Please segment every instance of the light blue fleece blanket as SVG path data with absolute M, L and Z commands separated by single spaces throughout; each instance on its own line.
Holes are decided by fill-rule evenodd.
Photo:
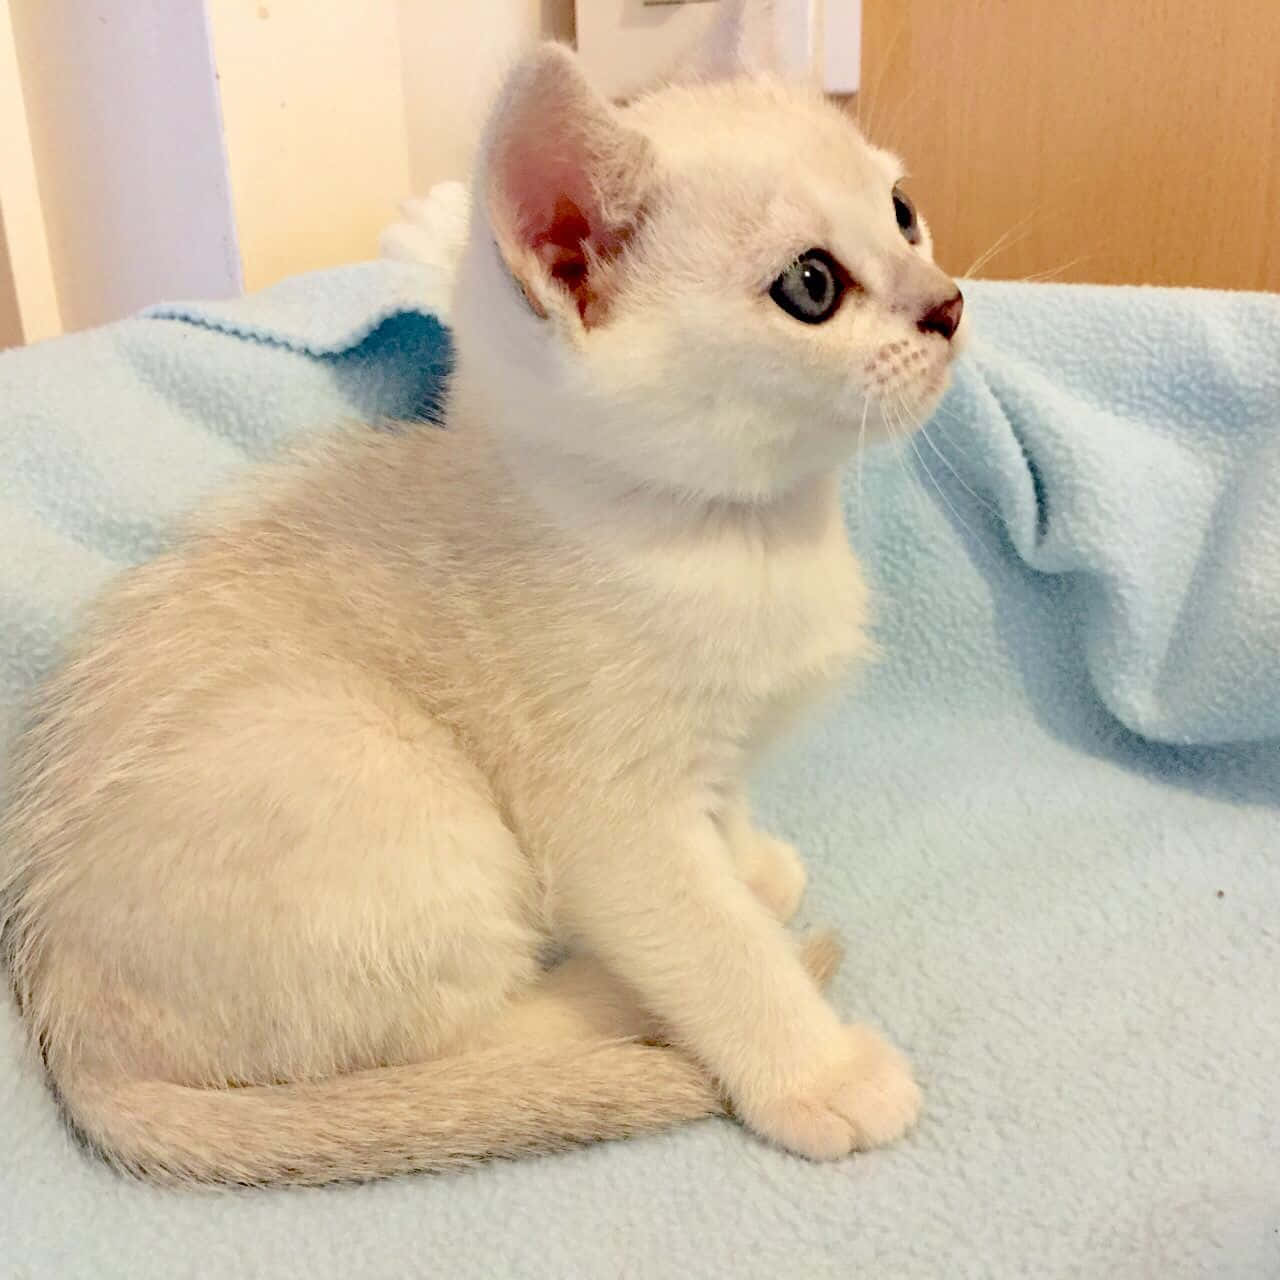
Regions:
M 877 591 L 880 662 L 760 779 L 760 810 L 809 855 L 808 917 L 839 924 L 852 947 L 834 997 L 851 1014 L 879 1021 L 913 1054 L 928 1095 L 922 1127 L 900 1146 L 833 1166 L 813 1166 L 766 1148 L 727 1122 L 451 1177 L 312 1191 L 175 1194 L 123 1181 L 87 1159 L 64 1133 L 38 1074 L 21 1053 L 15 1015 L 0 1005 L 0 1277 L 288 1277 L 894 1277 L 1248 1278 L 1280 1276 L 1280 297 L 974 283 L 967 289 L 977 337 L 917 457 L 885 450 L 848 478 L 850 521 Z M 53 662 L 82 602 L 119 568 L 163 546 L 179 514 L 287 436 L 340 419 L 429 415 L 448 356 L 443 331 L 428 313 L 444 298 L 444 280 L 428 269 L 384 262 L 308 277 L 239 303 L 183 306 L 0 358 L 0 737 L 11 733 L 30 682 Z

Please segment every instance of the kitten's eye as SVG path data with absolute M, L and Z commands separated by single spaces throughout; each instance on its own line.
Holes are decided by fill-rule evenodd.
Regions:
M 921 237 L 916 212 L 913 204 L 901 189 L 895 186 L 893 190 L 893 200 L 897 224 L 902 234 L 909 244 L 919 244 Z
M 819 324 L 829 319 L 838 308 L 846 288 L 842 272 L 832 257 L 821 249 L 813 248 L 806 251 L 773 282 L 769 292 L 776 304 L 796 319 L 809 324 Z

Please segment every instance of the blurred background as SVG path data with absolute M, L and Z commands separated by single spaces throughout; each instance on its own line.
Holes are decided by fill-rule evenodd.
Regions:
M 106 322 L 162 298 L 231 296 L 297 272 L 370 257 L 401 202 L 444 178 L 465 177 L 475 131 L 501 69 L 519 47 L 542 35 L 575 42 L 602 89 L 615 94 L 644 81 L 715 15 L 713 0 L 11 0 L 0 0 L 0 347 Z M 939 260 L 957 275 L 1280 289 L 1280 90 L 1280 0 L 1234 0 L 1217 6 L 1179 0 L 776 0 L 787 60 L 809 69 L 878 141 L 901 152 L 912 174 L 908 187 L 933 224 Z

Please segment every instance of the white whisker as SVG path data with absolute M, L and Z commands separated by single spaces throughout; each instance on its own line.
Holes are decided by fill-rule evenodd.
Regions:
M 869 92 L 860 93 L 857 105 L 857 115 L 859 126 L 868 138 L 877 137 L 881 114 L 880 107 L 882 90 L 899 42 L 907 27 L 907 21 L 904 13 L 883 50 L 879 66 Z
M 921 436 L 948 469 L 959 484 L 976 502 L 998 519 L 1000 514 L 997 508 L 973 489 L 963 478 L 947 456 L 942 452 L 929 434 L 928 425 L 922 425 L 919 432 Z
M 933 485 L 939 496 L 956 521 L 961 525 L 970 536 L 976 539 L 977 535 L 970 525 L 965 521 L 949 498 L 941 485 L 928 466 L 923 455 L 916 444 L 914 438 L 914 431 L 906 437 L 920 467 Z M 910 421 L 913 428 L 919 424 L 906 413 L 905 420 Z M 902 408 L 905 414 L 906 407 L 904 404 Z
M 1053 280 L 1058 276 L 1094 256 L 1090 253 L 1082 253 L 1058 266 L 1032 273 L 1019 278 L 1017 282 L 1037 282 Z
M 857 446 L 856 482 L 858 523 L 861 528 L 864 521 L 863 486 L 863 475 L 865 463 L 865 454 L 864 445 L 870 398 L 869 392 L 864 395 L 864 406 L 858 435 Z
M 1000 253 L 1017 246 L 1029 233 L 1030 229 L 1027 224 L 1033 215 L 1029 213 L 1005 230 L 984 252 L 980 253 L 961 275 L 966 278 L 971 278 Z
M 889 402 L 880 397 L 880 404 L 884 421 L 895 447 L 895 456 L 918 504 L 923 498 L 927 502 L 927 497 L 919 480 L 906 460 L 904 442 L 909 442 L 909 427 L 906 433 L 900 429 L 909 421 L 903 416 L 900 409 Z

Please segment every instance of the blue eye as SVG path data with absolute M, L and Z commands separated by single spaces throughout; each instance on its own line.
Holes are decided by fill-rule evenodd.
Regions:
M 799 256 L 796 261 L 779 275 L 770 288 L 770 296 L 781 309 L 803 323 L 818 324 L 828 320 L 838 309 L 846 288 L 844 274 L 833 258 L 822 249 L 812 248 Z
M 899 188 L 895 186 L 892 195 L 896 220 L 900 231 L 909 244 L 919 244 L 921 237 L 916 211 L 911 201 Z

